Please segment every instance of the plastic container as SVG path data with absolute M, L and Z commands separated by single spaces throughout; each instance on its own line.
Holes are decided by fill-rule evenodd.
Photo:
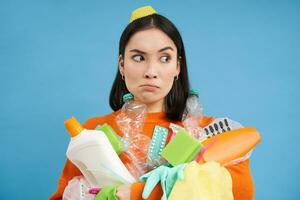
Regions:
M 123 105 L 120 113 L 117 117 L 116 120 L 118 125 L 120 129 L 124 134 L 124 138 L 129 138 L 133 137 L 142 132 L 143 126 L 147 111 L 147 108 L 145 104 L 137 103 L 134 99 L 133 95 L 130 93 L 128 93 L 123 96 L 123 100 L 124 104 Z
M 190 90 L 189 95 L 186 102 L 186 107 L 182 118 L 183 124 L 185 128 L 190 134 L 200 141 L 206 140 L 206 136 L 204 131 L 203 130 L 200 126 L 200 119 L 203 115 L 203 107 L 201 103 L 200 102 L 198 92 L 195 90 Z
M 65 125 L 71 137 L 71 140 L 68 147 L 67 152 L 67 157 L 82 173 L 92 187 L 102 187 L 114 184 L 119 184 L 132 183 L 136 181 L 134 177 L 130 173 L 120 159 L 112 146 L 109 141 L 106 135 L 102 131 L 96 130 L 90 130 L 84 129 L 78 121 L 73 117 L 66 121 L 65 120 Z
M 151 139 L 143 133 L 143 128 L 144 122 L 147 112 L 145 104 L 137 103 L 134 99 L 132 93 L 127 93 L 123 97 L 124 104 L 120 113 L 116 118 L 116 121 L 118 125 L 120 130 L 122 131 L 124 135 L 123 139 L 127 142 L 127 149 L 123 150 L 122 157 L 126 157 L 127 162 L 125 164 L 127 168 L 133 176 L 137 179 L 142 175 L 148 171 L 147 161 L 148 153 L 148 149 Z

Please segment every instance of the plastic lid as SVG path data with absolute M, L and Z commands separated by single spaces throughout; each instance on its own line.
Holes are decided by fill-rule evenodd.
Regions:
M 197 90 L 193 89 L 192 88 L 189 92 L 189 96 L 194 96 L 192 95 L 199 97 L 199 94 Z
M 75 117 L 71 117 L 71 118 L 65 121 L 64 124 L 67 130 L 71 137 L 73 137 L 77 136 L 80 132 L 84 130 L 84 129 L 80 123 L 79 123 Z
M 123 95 L 123 102 L 125 102 L 129 100 L 132 100 L 133 99 L 133 95 L 130 93 L 126 93 L 128 94 Z

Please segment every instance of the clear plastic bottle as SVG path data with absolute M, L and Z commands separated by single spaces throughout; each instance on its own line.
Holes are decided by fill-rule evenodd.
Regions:
M 205 134 L 203 130 L 200 126 L 200 119 L 203 115 L 203 107 L 199 99 L 199 95 L 197 91 L 195 90 L 190 90 L 189 93 L 189 97 L 187 98 L 185 111 L 184 111 L 182 119 L 183 124 L 185 128 L 192 135 L 197 139 L 201 141 L 202 141 L 206 138 Z
M 147 112 L 147 108 L 145 104 L 142 104 L 135 101 L 132 94 L 128 93 L 123 96 L 124 104 L 119 115 L 116 117 L 116 121 L 120 129 L 124 135 L 123 139 L 127 142 L 127 149 L 122 153 L 123 158 L 125 155 L 130 162 L 124 163 L 127 168 L 135 178 L 139 178 L 142 175 L 148 171 L 147 162 L 148 149 L 151 139 L 143 133 L 143 128 L 144 122 Z

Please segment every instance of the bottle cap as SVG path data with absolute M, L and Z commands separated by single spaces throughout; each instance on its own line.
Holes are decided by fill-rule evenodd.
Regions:
M 80 132 L 84 130 L 84 129 L 80 123 L 75 119 L 77 118 L 72 117 L 71 118 L 65 121 L 64 124 L 67 130 L 71 137 L 73 137 L 77 136 Z
M 192 95 L 199 97 L 199 94 L 197 90 L 193 89 L 192 88 L 189 92 L 189 96 L 194 96 Z
M 128 94 L 123 95 L 123 102 L 125 102 L 129 100 L 132 100 L 133 99 L 133 95 L 130 93 L 126 93 Z

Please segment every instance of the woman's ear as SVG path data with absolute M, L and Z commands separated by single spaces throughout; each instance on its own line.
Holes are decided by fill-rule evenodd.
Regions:
M 124 75 L 124 60 L 122 56 L 123 55 L 119 55 L 118 63 L 119 69 L 121 75 Z
M 177 68 L 176 69 L 178 74 L 177 75 L 181 74 L 180 73 L 181 65 L 181 57 L 179 57 L 177 61 Z

